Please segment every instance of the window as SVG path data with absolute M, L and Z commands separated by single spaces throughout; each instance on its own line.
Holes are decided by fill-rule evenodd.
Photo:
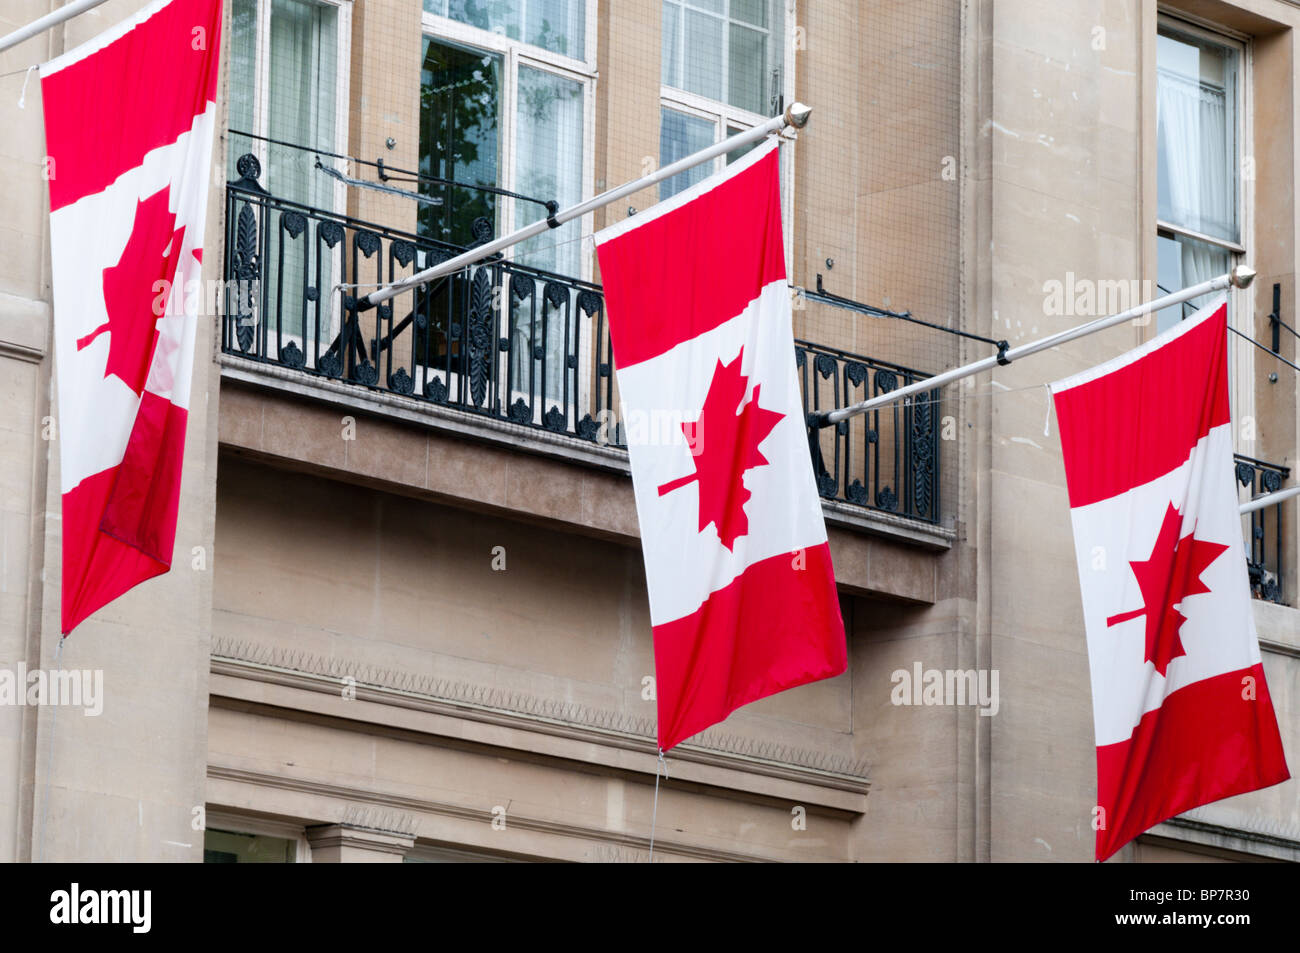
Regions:
M 769 114 L 776 94 L 775 77 L 780 47 L 782 6 L 774 0 L 663 0 L 661 73 L 663 85 L 681 90 L 755 114 Z
M 1246 251 L 1243 238 L 1240 164 L 1243 123 L 1242 72 L 1245 49 L 1230 40 L 1170 21 L 1161 23 L 1157 40 L 1157 279 L 1162 291 L 1174 291 L 1227 272 Z M 1163 331 L 1206 302 L 1201 298 L 1180 307 L 1167 309 L 1158 315 L 1157 328 Z
M 204 833 L 204 863 L 294 863 L 296 858 L 296 843 L 290 839 L 257 834 L 220 830 L 208 828 Z
M 420 147 L 420 173 L 456 184 L 426 183 L 421 188 L 443 202 L 420 209 L 419 233 L 460 248 L 474 243 L 488 232 L 495 237 L 545 218 L 550 200 L 562 208 L 575 204 L 591 192 L 590 104 L 594 74 L 590 44 L 586 42 L 588 5 L 581 0 L 425 0 Z M 509 402 L 536 394 L 553 401 L 563 393 L 566 357 L 579 330 L 576 323 L 566 328 L 558 307 L 542 318 L 528 311 L 541 300 L 546 282 L 538 281 L 529 299 L 511 298 L 509 336 L 511 350 Z M 510 261 L 564 277 L 583 278 L 590 267 L 581 243 L 589 224 L 579 219 L 537 236 L 504 252 Z M 440 293 L 459 299 L 461 276 L 448 283 Z
M 346 72 L 350 6 L 313 0 L 233 0 L 231 17 L 228 168 L 234 170 L 238 157 L 248 152 L 257 156 L 264 170 L 260 182 L 273 196 L 327 211 L 340 211 L 343 201 L 342 186 L 315 169 L 316 150 L 341 153 L 345 151 L 347 82 Z M 304 315 L 302 289 L 305 274 L 314 274 L 314 264 L 307 261 L 309 241 L 300 255 L 287 254 L 282 281 L 278 273 L 278 255 L 266 255 L 263 288 L 284 288 L 285 299 L 280 302 L 281 331 L 302 340 Z M 322 314 L 318 329 L 321 340 L 328 340 L 338 317 Z M 322 262 L 323 285 L 332 285 L 333 262 Z
M 783 5 L 777 0 L 663 0 L 662 22 L 660 168 L 766 120 L 781 107 Z M 682 191 L 745 154 L 752 145 L 660 182 L 660 200 Z
M 539 47 L 550 52 L 581 60 L 585 60 L 585 0 L 424 0 L 423 7 L 426 12 L 486 31 L 499 33 L 510 39 Z
M 421 78 L 420 173 L 462 184 L 451 188 L 425 184 L 421 190 L 442 200 L 440 205 L 421 204 L 418 215 L 420 233 L 445 242 L 464 244 L 472 240 L 473 221 L 484 218 L 497 227 L 497 194 L 474 186 L 496 187 L 500 182 L 502 70 L 502 56 L 439 42 L 425 37 Z

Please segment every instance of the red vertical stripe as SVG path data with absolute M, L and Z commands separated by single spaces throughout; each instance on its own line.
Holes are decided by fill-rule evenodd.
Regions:
M 720 721 L 737 708 L 781 691 L 844 673 L 847 666 L 846 642 L 827 543 L 795 553 L 784 554 L 754 563 L 690 615 L 654 627 L 659 744 L 663 751 Z
M 50 184 L 51 212 L 104 189 L 125 172 L 139 166 L 147 153 L 175 141 L 215 99 L 218 76 L 222 5 L 220 0 L 174 0 L 102 49 L 41 79 L 47 153 L 52 162 Z
M 99 531 L 100 520 L 116 479 L 117 467 L 88 477 L 62 497 L 62 633 L 67 634 L 92 613 L 140 583 L 167 571 L 170 566 L 135 548 Z
M 146 390 L 121 464 L 85 479 L 76 488 L 63 495 L 63 575 L 62 630 L 66 634 L 90 614 L 139 583 L 167 571 L 172 563 L 179 500 L 187 411 Z
M 122 462 L 117 468 L 113 489 L 107 501 L 100 530 L 168 565 L 171 563 L 179 503 L 182 464 L 187 418 L 187 410 L 145 390 Z
M 1054 394 L 1071 508 L 1107 499 L 1156 479 L 1183 464 L 1196 444 L 1214 427 L 1230 422 L 1226 358 L 1226 304 L 1173 340 L 1115 371 Z
M 1170 694 L 1159 708 L 1145 714 L 1128 741 L 1097 747 L 1098 804 L 1104 811 L 1105 826 L 1096 832 L 1096 858 L 1103 861 L 1145 830 L 1176 815 L 1206 803 L 1280 783 L 1290 777 L 1262 664 L 1195 682 Z
M 598 252 L 615 359 L 618 367 L 628 367 L 656 356 L 739 315 L 767 284 L 786 279 L 781 227 L 778 152 L 774 151 L 691 201 L 599 245 Z

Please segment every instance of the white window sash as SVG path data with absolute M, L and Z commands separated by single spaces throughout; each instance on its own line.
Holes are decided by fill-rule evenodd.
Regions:
M 510 192 L 520 192 L 517 173 L 519 71 L 521 67 L 548 73 L 580 84 L 583 91 L 581 140 L 583 149 L 581 187 L 583 197 L 593 194 L 595 161 L 594 149 L 596 53 L 596 4 L 586 2 L 586 31 L 583 60 L 558 54 L 493 31 L 488 31 L 425 11 L 422 15 L 423 35 L 435 42 L 453 43 L 502 57 L 502 80 L 500 94 L 501 149 L 498 159 L 498 187 Z M 497 206 L 498 230 L 509 231 L 515 228 L 518 200 L 500 195 Z M 570 397 L 581 410 L 597 385 L 591 378 L 590 361 L 584 359 L 580 367 L 579 393 Z M 571 313 L 581 340 L 595 347 L 594 320 L 586 318 L 574 300 Z M 563 387 L 547 382 L 556 395 L 552 401 L 546 393 L 535 394 L 537 423 L 553 401 L 558 404 Z M 586 253 L 594 227 L 594 213 L 581 218 L 579 247 Z M 592 254 L 579 254 L 579 275 L 567 276 L 589 282 L 593 276 Z M 509 394 L 502 394 L 508 405 L 520 397 L 528 402 L 529 394 L 514 387 Z M 513 248 L 505 251 L 504 258 L 528 266 L 528 257 L 516 257 L 520 250 Z M 446 382 L 452 395 L 458 375 L 453 373 Z M 432 372 L 446 378 L 437 368 L 423 371 L 422 377 Z M 508 319 L 509 309 L 503 309 L 503 322 Z M 507 369 L 502 361 L 500 369 L 503 375 Z M 561 360 L 560 373 L 567 373 Z M 529 360 L 535 374 L 539 369 Z M 556 322 L 562 332 L 562 319 Z
M 1157 222 L 1157 230 L 1200 241 L 1229 252 L 1231 264 L 1252 260 L 1254 246 L 1254 179 L 1245 177 L 1241 164 L 1253 139 L 1253 49 L 1247 37 L 1212 24 L 1162 12 L 1157 19 L 1157 29 L 1167 29 L 1235 50 L 1238 58 L 1237 100 L 1235 104 L 1237 154 L 1235 171 L 1237 214 L 1240 243 L 1233 243 L 1165 222 Z M 1229 333 L 1231 403 L 1234 421 L 1255 416 L 1255 359 L 1253 346 Z M 1256 287 L 1252 284 L 1248 289 L 1229 289 L 1230 300 L 1229 316 L 1231 327 L 1253 338 Z M 1236 427 L 1233 435 L 1235 451 L 1257 457 L 1256 440 L 1245 441 L 1241 438 L 1242 428 Z

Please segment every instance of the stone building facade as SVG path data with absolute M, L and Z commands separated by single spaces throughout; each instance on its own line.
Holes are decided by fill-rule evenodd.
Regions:
M 11 860 L 338 861 L 645 861 L 657 773 L 650 626 L 626 452 L 590 235 L 685 185 L 653 187 L 514 253 L 368 312 L 352 309 L 356 295 L 595 192 L 622 183 L 802 100 L 815 109 L 809 126 L 782 148 L 786 243 L 807 408 L 825 409 L 1111 312 L 1225 264 L 1250 263 L 1260 277 L 1230 302 L 1235 338 L 1231 368 L 1243 499 L 1291 479 L 1298 445 L 1295 337 L 1300 6 L 1287 0 L 860 0 L 229 0 L 204 269 L 215 286 L 199 337 L 174 568 L 95 614 L 64 643 L 57 665 L 103 671 L 103 714 L 0 706 L 0 858 Z M 850 648 L 847 674 L 756 703 L 670 753 L 657 809 L 655 860 L 1090 861 L 1096 777 L 1087 660 L 1060 449 L 1042 385 L 1131 349 L 1177 314 L 1102 333 L 817 437 L 815 457 Z M 0 667 L 56 665 L 61 546 L 46 183 L 39 88 L 20 72 L 93 36 L 143 4 L 112 1 L 0 57 L 0 447 Z M 1300 782 L 1293 781 L 1174 818 L 1121 851 L 1116 861 L 1300 859 Z M 1296 508 L 1289 503 L 1244 523 L 1266 672 L 1292 766 L 1300 755 L 1300 624 Z M 990 704 L 897 705 L 900 673 L 971 672 L 997 691 Z M 1183 163 L 1175 110 L 1191 95 L 1202 149 Z M 0 15 L 0 33 L 48 13 L 52 0 L 13 0 Z M 256 279 L 252 298 L 225 283 Z

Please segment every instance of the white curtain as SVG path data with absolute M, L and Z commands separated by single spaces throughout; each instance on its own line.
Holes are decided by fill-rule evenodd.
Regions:
M 310 148 L 335 152 L 338 65 L 337 60 L 337 8 L 298 0 L 272 0 L 271 16 L 268 137 Z M 274 195 L 317 207 L 332 207 L 333 181 L 314 169 L 314 153 L 274 146 L 270 150 L 270 187 Z
M 271 0 L 267 137 L 301 146 L 303 150 L 270 144 L 268 170 L 263 183 L 275 197 L 297 202 L 315 209 L 335 210 L 335 182 L 315 168 L 316 154 L 310 150 L 336 151 L 338 56 L 337 7 L 298 0 Z M 335 332 L 333 285 L 337 264 L 332 260 L 322 260 L 318 300 L 321 311 L 317 328 L 316 304 L 303 299 L 303 287 L 316 285 L 314 228 L 292 242 L 286 237 L 286 257 L 283 276 L 277 283 L 279 222 L 273 220 L 272 242 L 266 251 L 267 293 L 279 295 L 282 333 L 302 338 L 317 334 L 327 343 Z M 309 360 L 314 356 L 309 340 L 301 342 Z M 308 307 L 304 327 L 303 306 Z
M 1158 147 L 1164 172 L 1160 200 L 1160 216 L 1174 225 L 1230 240 L 1237 240 L 1235 169 L 1228 164 L 1233 151 L 1232 118 L 1224 89 L 1215 88 L 1177 72 L 1161 68 L 1158 73 Z M 1183 287 L 1223 274 L 1229 267 L 1228 252 L 1198 242 L 1179 240 Z M 1198 308 L 1205 299 L 1196 299 L 1192 304 Z
M 256 75 L 258 19 L 257 0 L 233 0 L 231 18 L 230 73 L 227 99 L 229 104 L 228 129 L 256 134 L 254 126 L 254 104 L 256 96 Z M 242 136 L 233 136 L 229 144 L 227 178 L 232 180 L 238 177 L 236 166 L 238 158 L 246 153 L 257 151 L 255 141 Z
M 1231 116 L 1227 108 L 1225 92 L 1173 71 L 1162 69 L 1158 73 L 1157 96 L 1159 150 L 1166 172 L 1160 197 L 1161 217 L 1191 230 L 1234 241 L 1238 238 L 1235 211 L 1235 169 L 1229 167 L 1229 158 L 1233 151 Z
M 583 144 L 584 90 L 581 83 L 547 72 L 522 66 L 518 70 L 518 97 L 516 130 L 515 191 L 537 199 L 554 199 L 563 208 L 581 201 L 583 181 Z M 581 276 L 581 222 L 579 218 L 521 244 L 514 259 L 526 265 L 570 277 Z M 563 311 L 553 308 L 546 332 L 546 400 L 558 400 L 562 395 L 566 349 Z M 530 359 L 531 344 L 542 342 L 543 287 L 539 284 L 533 291 L 537 310 L 536 342 L 529 341 L 530 325 L 523 307 L 515 331 L 515 386 L 526 390 L 530 385 L 529 368 L 536 372 L 537 364 Z M 546 211 L 534 203 L 515 200 L 516 228 L 545 217 Z M 577 307 L 570 312 L 569 341 L 576 335 Z

